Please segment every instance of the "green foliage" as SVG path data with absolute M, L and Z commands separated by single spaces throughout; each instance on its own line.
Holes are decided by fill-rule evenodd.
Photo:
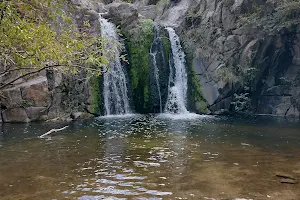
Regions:
M 251 67 L 250 63 L 246 64 L 248 65 L 243 66 L 239 65 L 239 64 L 235 66 L 228 66 L 226 67 L 225 65 L 219 69 L 218 70 L 218 74 L 220 79 L 227 83 L 231 84 L 231 86 L 237 85 L 238 87 L 236 91 L 240 91 L 239 92 L 234 94 L 232 102 L 231 101 L 232 106 L 231 108 L 233 112 L 242 113 L 250 113 L 252 108 L 251 103 L 250 88 L 257 75 L 257 68 Z
M 245 86 L 249 86 L 255 78 L 256 77 L 257 69 L 258 68 L 250 67 L 251 65 L 249 64 L 245 66 L 242 66 L 238 64 L 239 65 L 231 66 L 220 66 L 217 70 L 219 71 L 217 71 L 219 78 L 225 82 L 232 84 L 239 82 L 240 84 Z
M 166 56 L 166 62 L 169 63 L 169 56 L 171 48 L 171 44 L 169 39 L 165 36 L 163 36 L 161 37 L 164 47 L 164 52 Z
M 22 100 L 22 102 L 20 106 L 20 107 L 27 108 L 33 106 L 31 101 L 30 103 L 28 100 Z
M 133 99 L 136 111 L 141 112 L 147 112 L 147 104 L 149 100 L 149 69 L 150 61 L 149 54 L 151 46 L 153 41 L 154 35 L 154 25 L 152 20 L 148 19 L 144 19 L 139 21 L 139 26 L 129 32 L 127 37 L 126 44 L 128 48 L 129 53 L 130 67 L 130 74 L 133 92 Z
M 68 73 L 78 73 L 78 69 L 85 67 L 89 74 L 101 74 L 99 66 L 103 66 L 108 62 L 103 55 L 102 40 L 100 37 L 92 37 L 87 34 L 90 25 L 88 21 L 84 22 L 84 27 L 79 30 L 72 24 L 72 19 L 61 9 L 68 1 L 58 0 L 53 1 L 45 0 L 35 0 L 31 1 L 19 0 L 13 0 L 11 1 L 3 1 L 0 5 L 0 65 L 6 70 L 5 74 L 15 71 L 22 75 L 45 68 L 54 67 L 58 70 Z M 57 24 L 64 24 L 59 26 Z
M 293 28 L 294 25 L 299 25 L 300 9 L 300 2 L 297 0 L 286 0 L 279 3 L 277 7 L 272 8 L 267 4 L 261 6 L 257 6 L 253 13 L 247 13 L 241 16 L 238 21 L 240 25 L 253 25 L 262 29 L 265 33 L 270 34 L 275 34 L 283 28 Z
M 91 101 L 90 112 L 95 113 L 99 113 L 101 109 L 101 93 L 100 89 L 101 85 L 100 84 L 99 77 L 97 76 L 92 76 L 89 81 L 91 88 Z
M 233 111 L 238 112 L 250 112 L 251 106 L 251 100 L 248 95 L 250 94 L 248 93 L 243 93 L 239 94 L 234 94 L 234 98 L 232 102 L 231 103 L 233 106 Z

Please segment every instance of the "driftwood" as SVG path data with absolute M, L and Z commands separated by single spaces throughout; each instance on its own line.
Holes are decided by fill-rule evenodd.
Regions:
M 44 134 L 40 136 L 37 137 L 41 138 L 45 138 L 45 137 L 50 135 L 51 133 L 61 131 L 69 127 L 67 126 L 64 127 L 59 129 L 52 129 Z

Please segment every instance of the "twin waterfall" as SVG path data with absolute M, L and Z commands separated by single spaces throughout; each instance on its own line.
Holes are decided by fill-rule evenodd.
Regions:
M 109 63 L 107 67 L 108 71 L 103 75 L 103 94 L 105 115 L 121 115 L 130 113 L 130 110 L 126 77 L 125 70 L 120 61 L 120 47 L 119 36 L 114 25 L 100 16 L 99 20 L 101 25 L 101 32 L 102 36 L 105 40 L 105 48 L 110 49 L 110 55 L 105 55 L 108 57 Z M 169 73 L 168 96 L 165 106 L 163 104 L 161 94 L 160 80 L 159 75 L 159 70 L 156 61 L 157 50 L 153 47 L 157 44 L 159 37 L 157 27 L 155 31 L 155 36 L 152 47 L 149 53 L 153 65 L 156 85 L 159 97 L 160 113 L 177 114 L 183 114 L 188 113 L 186 106 L 187 100 L 187 73 L 185 67 L 185 55 L 182 49 L 179 38 L 173 28 L 165 28 L 168 32 L 171 45 L 171 50 L 169 62 L 170 74 Z
M 120 59 L 120 49 L 119 36 L 116 31 L 116 27 L 105 19 L 100 16 L 99 20 L 101 25 L 101 34 L 104 39 L 105 37 L 105 48 L 110 49 L 110 54 L 112 55 L 107 55 L 109 62 L 109 66 L 107 66 L 108 70 L 104 75 L 103 93 L 105 113 L 107 115 L 115 115 L 126 114 L 130 113 L 130 109 L 129 104 L 126 76 L 122 65 Z

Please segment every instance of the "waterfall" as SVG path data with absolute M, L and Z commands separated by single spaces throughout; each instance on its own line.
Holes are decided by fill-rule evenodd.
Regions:
M 157 47 L 161 42 L 158 33 L 158 29 L 156 25 L 155 27 L 155 31 L 154 29 L 155 35 L 150 51 L 150 55 L 152 59 L 152 63 L 154 68 L 154 73 L 156 84 L 157 89 L 159 97 L 160 113 L 162 113 L 162 97 L 160 88 L 159 75 L 159 70 L 157 65 L 156 56 L 158 52 Z
M 122 65 L 120 59 L 120 49 L 119 36 L 116 31 L 116 27 L 105 19 L 100 16 L 99 20 L 101 27 L 101 34 L 105 41 L 105 48 L 109 49 L 112 55 L 108 55 L 109 64 L 108 65 L 108 71 L 103 75 L 104 79 L 103 92 L 105 112 L 106 115 L 122 114 L 126 114 L 130 112 L 129 101 L 127 93 L 127 87 L 126 76 Z
M 185 67 L 185 55 L 182 49 L 178 35 L 176 34 L 174 29 L 173 29 L 169 27 L 167 28 L 166 28 L 169 34 L 169 38 L 171 43 L 171 47 L 173 58 L 173 62 L 174 63 L 170 62 L 170 71 L 169 82 L 168 97 L 166 105 L 165 110 L 166 113 L 181 114 L 188 113 L 186 106 L 187 92 L 187 73 Z

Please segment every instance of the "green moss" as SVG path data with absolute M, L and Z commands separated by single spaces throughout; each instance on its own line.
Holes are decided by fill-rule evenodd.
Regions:
M 133 92 L 133 100 L 135 107 L 136 111 L 143 113 L 147 112 L 149 99 L 149 75 L 150 61 L 149 54 L 151 46 L 153 41 L 154 35 L 154 25 L 152 20 L 148 19 L 144 19 L 139 21 L 139 25 L 128 33 L 124 33 L 127 36 L 126 45 L 128 49 L 130 65 L 130 73 L 131 81 Z
M 101 96 L 100 85 L 99 76 L 94 76 L 90 78 L 91 94 L 91 101 L 90 112 L 95 113 L 99 113 L 101 108 Z
M 163 37 L 161 38 L 164 46 L 164 52 L 166 56 L 166 63 L 169 63 L 169 56 L 171 48 L 171 44 L 169 39 L 165 36 L 161 36 Z
M 27 108 L 33 106 L 33 103 L 27 100 L 23 100 L 20 106 L 20 107 Z
M 200 113 L 206 113 L 207 109 L 207 106 L 206 101 L 203 96 L 199 82 L 196 74 L 194 68 L 192 61 L 193 61 L 193 57 L 191 53 L 186 50 L 185 49 L 186 58 L 186 62 L 188 73 L 188 102 L 190 109 L 195 110 L 196 110 L 195 103 L 197 102 L 200 103 L 200 110 L 197 110 Z

